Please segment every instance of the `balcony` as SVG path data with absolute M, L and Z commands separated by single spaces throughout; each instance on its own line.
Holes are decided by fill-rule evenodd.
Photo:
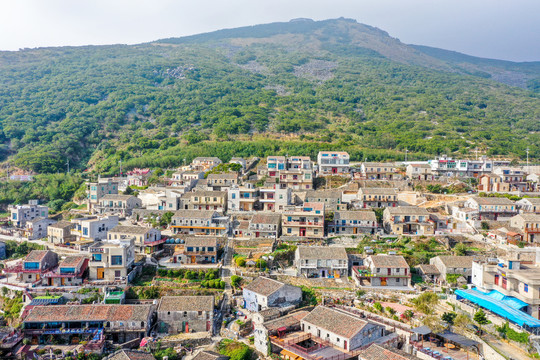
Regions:
M 283 221 L 283 225 L 294 226 L 313 226 L 322 227 L 324 226 L 324 222 L 320 222 L 302 221 Z

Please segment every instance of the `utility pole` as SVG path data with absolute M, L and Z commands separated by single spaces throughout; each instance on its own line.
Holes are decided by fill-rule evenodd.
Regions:
M 121 178 L 122 176 L 122 160 L 119 160 L 120 175 Z
M 405 162 L 407 162 L 407 158 L 408 150 L 406 147 L 405 152 Z
M 70 171 L 69 166 L 69 160 L 68 158 L 66 163 L 67 167 L 67 173 L 69 174 Z
M 476 154 L 476 160 L 478 160 L 478 148 L 477 146 L 475 150 Z

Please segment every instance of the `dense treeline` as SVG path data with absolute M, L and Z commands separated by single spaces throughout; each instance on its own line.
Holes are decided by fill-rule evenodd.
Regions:
M 396 62 L 392 53 L 384 55 L 358 44 L 357 35 L 364 30 L 381 43 L 393 41 L 384 32 L 343 20 L 320 23 L 297 23 L 287 31 L 265 26 L 252 42 L 244 28 L 234 40 L 222 34 L 184 41 L 166 40 L 159 43 L 130 46 L 71 47 L 27 50 L 14 53 L 0 53 L 0 154 L 3 159 L 11 157 L 15 166 L 41 173 L 65 172 L 68 159 L 72 167 L 89 168 L 101 172 L 115 172 L 121 159 L 126 169 L 138 166 L 175 166 L 201 155 L 219 156 L 226 160 L 233 156 L 265 156 L 271 153 L 308 154 L 314 156 L 319 149 L 348 149 L 356 160 L 399 159 L 406 149 L 421 158 L 443 153 L 470 153 L 476 146 L 489 155 L 508 154 L 523 157 L 528 146 L 532 158 L 540 158 L 540 104 L 538 94 L 500 84 L 486 78 L 435 70 L 441 60 L 431 59 L 428 66 L 420 66 L 417 51 L 408 51 L 411 58 Z M 272 38 L 272 28 L 280 35 Z

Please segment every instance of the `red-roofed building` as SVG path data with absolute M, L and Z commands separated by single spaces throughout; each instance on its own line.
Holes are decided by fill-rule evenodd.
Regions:
M 81 285 L 87 274 L 89 259 L 81 255 L 82 256 L 68 256 L 62 261 L 60 263 L 58 267 L 44 274 L 43 273 L 43 278 L 48 286 L 74 286 Z

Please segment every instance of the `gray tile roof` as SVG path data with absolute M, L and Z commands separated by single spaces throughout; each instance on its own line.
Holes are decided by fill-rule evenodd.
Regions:
M 515 203 L 514 202 L 505 197 L 473 197 L 472 199 L 476 201 L 479 205 L 512 205 Z
M 194 218 L 201 219 L 211 219 L 213 216 L 215 212 L 214 210 L 178 210 L 174 212 L 173 218 L 189 218 L 196 219 Z
M 419 359 L 418 357 L 410 355 L 402 351 L 395 348 L 391 348 L 386 346 L 382 346 L 377 344 L 372 344 L 366 349 L 361 351 L 359 357 L 360 360 L 400 360 Z
M 281 214 L 277 213 L 261 213 L 259 212 L 254 215 L 250 221 L 250 223 L 255 224 L 272 224 L 279 225 L 281 222 Z
M 245 290 L 251 291 L 263 296 L 268 296 L 274 293 L 284 286 L 285 284 L 275 280 L 265 277 L 258 277 L 250 283 L 244 287 L 244 291 Z
M 46 250 L 33 250 L 26 256 L 25 261 L 28 262 L 40 262 L 47 254 L 48 253 L 52 251 Z
M 107 356 L 102 360 L 155 360 L 155 357 L 150 353 L 139 351 L 133 350 L 121 349 L 112 354 Z
M 475 257 L 471 256 L 458 256 L 444 255 L 442 256 L 438 256 L 435 258 L 439 258 L 444 265 L 449 268 L 472 268 L 472 263 Z
M 130 234 L 143 235 L 147 233 L 147 232 L 152 229 L 146 227 L 136 226 L 131 226 L 117 225 L 117 226 L 110 230 L 109 229 L 109 233 L 115 233 Z
M 428 213 L 427 209 L 415 206 L 400 206 L 396 207 L 389 207 L 385 209 L 388 210 L 391 215 L 420 215 L 429 216 L 429 211 Z
M 364 188 L 360 188 L 360 193 L 364 195 L 397 195 L 396 189 L 392 188 L 376 188 L 366 187 Z
M 360 210 L 358 211 L 336 211 L 334 217 L 335 220 L 347 220 L 376 221 L 376 216 L 374 211 L 368 210 Z
M 408 264 L 404 257 L 400 255 L 373 255 L 368 257 L 372 260 L 375 267 L 386 268 L 409 268 Z
M 214 296 L 163 296 L 161 300 L 158 310 L 159 311 L 213 311 L 214 307 Z
M 299 246 L 298 249 L 299 259 L 331 259 L 346 260 L 348 259 L 346 251 L 344 247 L 336 247 L 314 246 Z
M 344 338 L 349 339 L 353 337 L 365 327 L 369 322 L 356 317 L 326 306 L 317 306 L 314 310 L 304 317 L 302 321 L 309 323 L 319 328 L 321 328 Z
M 420 272 L 426 275 L 436 275 L 441 274 L 435 265 L 427 264 L 421 264 L 416 267 L 422 271 Z
M 204 350 L 199 352 L 196 356 L 191 359 L 194 360 L 225 360 L 229 359 L 229 357 L 224 355 L 222 355 L 213 351 Z

